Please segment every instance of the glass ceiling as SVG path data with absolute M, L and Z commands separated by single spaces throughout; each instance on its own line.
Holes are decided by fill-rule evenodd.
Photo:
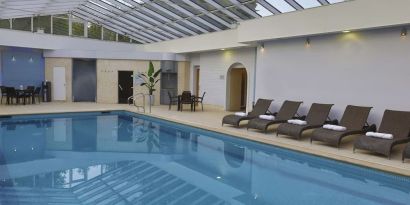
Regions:
M 87 21 L 95 23 L 114 31 L 128 36 L 142 43 L 150 43 L 168 40 L 234 28 L 237 23 L 247 20 L 289 12 L 338 3 L 346 0 L 69 0 L 0 0 L 0 19 L 6 19 L 59 14 L 66 14 L 70 13 Z

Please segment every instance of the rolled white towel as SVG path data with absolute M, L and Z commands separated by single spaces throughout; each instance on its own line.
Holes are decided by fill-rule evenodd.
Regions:
M 261 119 L 270 120 L 275 120 L 275 117 L 271 115 L 259 115 L 260 120 Z
M 308 123 L 305 121 L 296 119 L 293 119 L 286 121 L 291 124 L 301 125 L 305 125 Z
M 393 135 L 388 133 L 371 132 L 370 132 L 367 132 L 366 135 L 367 136 L 379 138 L 386 139 L 393 139 Z
M 324 127 L 323 128 L 332 130 L 337 131 L 345 131 L 348 129 L 345 127 L 336 125 L 326 124 L 322 126 Z
M 235 112 L 235 115 L 245 117 L 243 116 L 247 116 L 247 113 L 243 112 Z

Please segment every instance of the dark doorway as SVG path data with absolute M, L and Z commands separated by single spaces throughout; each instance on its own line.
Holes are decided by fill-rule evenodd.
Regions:
M 96 100 L 97 81 L 96 76 L 96 60 L 74 59 L 73 62 L 73 79 L 72 83 L 73 101 L 76 102 L 95 102 Z
M 133 95 L 133 71 L 118 71 L 118 103 L 123 104 L 127 104 L 128 102 L 128 98 Z

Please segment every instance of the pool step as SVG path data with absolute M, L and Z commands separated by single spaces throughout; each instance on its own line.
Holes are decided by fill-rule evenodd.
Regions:
M 0 204 L 16 204 L 20 205 L 25 204 L 34 204 L 51 205 L 55 205 L 64 204 L 71 205 L 69 204 L 76 205 L 81 204 L 81 203 L 69 189 L 58 189 L 50 188 L 42 189 L 34 188 L 14 187 L 9 188 L 0 188 Z
M 122 167 L 118 167 L 112 170 L 72 188 L 72 192 L 82 204 L 97 204 L 101 205 L 110 204 L 123 204 L 127 205 L 136 204 L 152 205 L 157 204 L 188 204 L 202 204 L 206 205 L 219 204 L 226 204 L 226 202 L 192 184 L 189 183 L 180 178 L 173 175 L 147 162 L 139 162 L 128 163 Z

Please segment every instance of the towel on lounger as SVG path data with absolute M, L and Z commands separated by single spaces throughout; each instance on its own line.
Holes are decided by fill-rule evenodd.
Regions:
M 305 121 L 296 119 L 293 119 L 286 121 L 291 124 L 300 125 L 305 125 L 308 123 Z
M 260 120 L 261 119 L 269 120 L 273 120 L 276 118 L 274 116 L 270 115 L 259 115 Z
M 370 132 L 367 132 L 366 135 L 367 136 L 379 138 L 386 139 L 393 139 L 393 135 L 388 133 L 371 132 Z
M 241 112 L 236 112 L 235 115 L 244 117 L 247 116 L 247 113 Z
M 326 124 L 327 125 L 323 125 L 323 128 L 336 131 L 345 131 L 348 129 L 345 127 L 336 125 Z

